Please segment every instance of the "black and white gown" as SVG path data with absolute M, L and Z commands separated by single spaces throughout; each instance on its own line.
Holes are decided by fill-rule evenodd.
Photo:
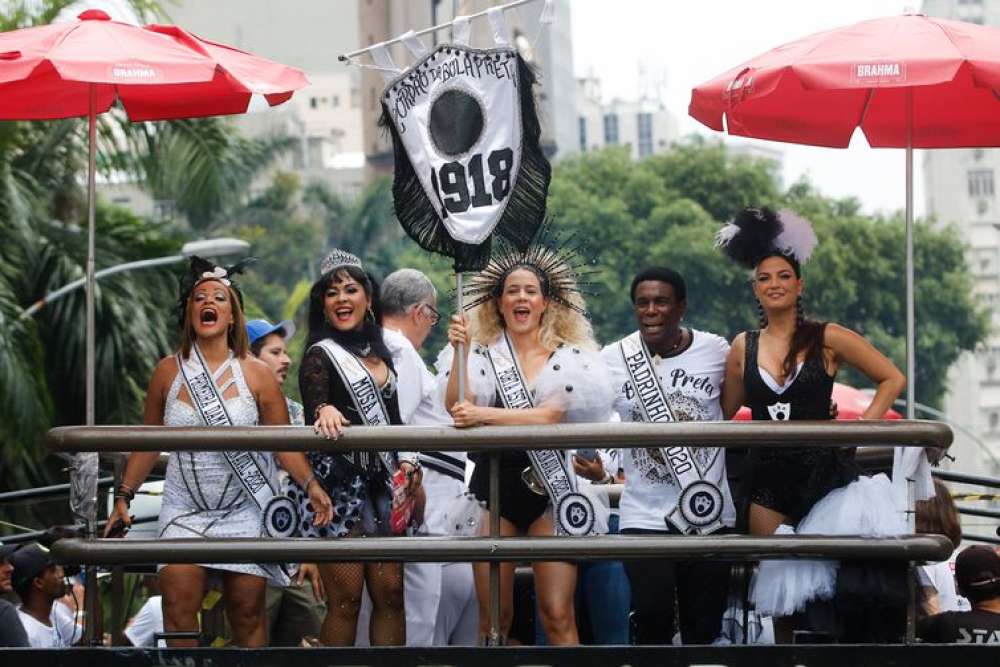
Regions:
M 752 501 L 786 515 L 795 525 L 781 525 L 776 534 L 858 535 L 868 537 L 883 537 L 907 533 L 905 515 L 897 508 L 890 479 L 884 474 L 869 476 L 861 475 L 851 456 L 844 451 L 827 448 L 754 449 L 749 495 Z M 746 354 L 743 379 L 747 405 L 751 408 L 754 420 L 785 420 L 828 419 L 834 378 L 827 374 L 821 358 L 811 358 L 800 364 L 795 374 L 780 386 L 757 362 L 759 331 L 746 333 Z M 806 561 L 762 561 L 752 586 L 751 597 L 758 612 L 764 615 L 782 617 L 803 611 L 811 601 L 832 599 L 838 591 L 839 562 L 826 560 Z

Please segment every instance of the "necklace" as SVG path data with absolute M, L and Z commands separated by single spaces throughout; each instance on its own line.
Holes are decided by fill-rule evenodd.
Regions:
M 684 331 L 683 327 L 679 327 L 677 339 L 663 354 L 657 353 L 653 356 L 656 358 L 661 358 L 668 357 L 675 353 L 681 345 L 684 339 Z

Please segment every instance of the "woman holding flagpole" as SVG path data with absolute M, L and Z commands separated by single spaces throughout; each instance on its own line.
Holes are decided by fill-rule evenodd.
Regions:
M 144 409 L 145 425 L 188 426 L 288 425 L 287 405 L 271 369 L 249 354 L 240 290 L 231 280 L 242 266 L 223 268 L 195 256 L 182 283 L 178 311 L 182 334 L 180 352 L 160 360 L 151 379 Z M 332 516 L 331 500 L 316 480 L 304 455 L 296 452 L 212 452 L 178 452 L 170 456 L 159 520 L 159 537 L 180 539 L 287 536 L 295 526 L 292 503 L 279 494 L 275 459 L 306 490 L 316 511 L 312 518 L 316 525 L 326 525 Z M 211 573 L 221 573 L 227 615 L 236 645 L 247 647 L 266 646 L 265 588 L 268 580 L 284 586 L 289 580 L 280 566 L 271 564 L 168 564 L 159 569 L 160 587 L 163 592 L 164 629 L 168 632 L 199 632 L 198 615 Z M 137 452 L 130 455 L 104 535 L 121 535 L 131 523 L 128 506 L 160 455 L 156 452 Z M 170 639 L 170 646 L 197 646 L 195 639 Z
M 449 369 L 445 400 L 456 426 L 543 424 L 566 422 L 607 421 L 613 398 L 602 379 L 603 367 L 581 297 L 572 250 L 551 248 L 539 240 L 522 253 L 509 246 L 493 257 L 485 270 L 473 278 L 465 294 L 470 297 L 471 320 L 464 315 L 454 315 L 448 332 L 450 344 L 466 353 L 466 396 L 458 397 L 458 357 L 447 347 L 437 365 Z M 577 492 L 574 472 L 561 451 L 504 451 L 500 457 L 500 535 L 586 535 L 594 529 L 594 507 L 587 497 Z M 549 645 L 579 644 L 574 609 L 576 566 L 562 562 L 533 562 L 539 612 Z M 504 639 L 510 630 L 513 613 L 513 563 L 502 563 L 500 576 L 501 596 L 500 633 Z M 489 629 L 489 567 L 485 562 L 474 565 L 480 608 L 480 634 L 485 638 Z M 469 489 L 482 501 L 488 501 L 489 460 L 479 456 Z
M 407 378 L 398 378 L 380 326 L 378 286 L 355 255 L 335 248 L 322 262 L 321 275 L 310 291 L 308 346 L 298 373 L 305 413 L 318 434 L 334 440 L 350 425 L 385 426 L 401 424 L 397 386 Z M 307 494 L 292 485 L 291 497 L 298 502 L 304 516 L 302 535 L 309 537 L 338 538 L 397 534 L 406 530 L 411 519 L 419 524 L 419 509 L 411 516 L 405 508 L 417 505 L 422 494 L 418 462 L 386 452 L 310 452 L 308 456 L 320 482 L 335 500 L 333 520 L 327 526 L 307 522 L 312 511 Z M 402 562 L 374 563 L 324 563 L 319 566 L 328 598 L 326 615 L 319 640 L 327 646 L 354 646 L 363 587 L 366 583 L 372 602 L 370 641 L 373 646 L 405 645 L 406 637 Z

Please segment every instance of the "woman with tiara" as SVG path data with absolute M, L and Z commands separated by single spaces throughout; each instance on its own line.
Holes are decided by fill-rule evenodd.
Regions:
M 287 406 L 272 370 L 250 354 L 240 292 L 232 279 L 242 266 L 222 268 L 195 256 L 182 283 L 177 315 L 182 333 L 180 351 L 158 362 L 151 379 L 144 408 L 144 425 L 210 426 L 289 425 Z M 270 517 L 289 517 L 286 497 L 279 495 L 275 459 L 306 492 L 316 511 L 310 519 L 319 527 L 330 521 L 332 510 L 330 499 L 316 480 L 304 455 L 297 452 L 181 452 L 170 455 L 159 519 L 159 535 L 161 539 L 258 538 L 265 536 L 287 536 L 292 521 L 271 522 Z M 163 599 L 164 629 L 169 632 L 198 632 L 198 616 L 211 572 L 221 574 L 226 612 L 236 645 L 247 647 L 266 646 L 265 588 L 268 580 L 283 586 L 289 582 L 281 566 L 271 564 L 169 564 L 161 567 L 159 576 Z M 159 457 L 159 452 L 135 452 L 129 456 L 105 535 L 119 535 L 130 525 L 129 504 Z M 197 646 L 196 640 L 170 640 L 171 646 Z
M 299 370 L 299 383 L 307 420 L 312 422 L 317 433 L 329 439 L 337 439 L 349 425 L 385 426 L 401 424 L 396 386 L 407 378 L 397 378 L 380 326 L 378 286 L 357 257 L 341 250 L 333 250 L 322 262 L 321 275 L 310 291 L 307 348 Z M 401 461 L 394 453 L 326 451 L 309 452 L 308 457 L 322 486 L 334 500 L 333 520 L 323 527 L 307 521 L 312 512 L 307 495 L 293 485 L 290 494 L 303 512 L 302 533 L 306 537 L 337 538 L 396 534 L 407 527 L 394 518 L 392 481 L 398 469 L 405 474 L 406 483 L 397 490 L 399 499 L 406 496 L 415 500 L 421 494 L 418 465 L 415 459 Z M 406 642 L 402 562 L 383 563 L 321 563 L 319 567 L 327 595 L 327 611 L 319 641 L 328 646 L 354 646 L 363 587 L 366 583 L 373 605 L 369 630 L 371 646 L 402 645 Z
M 454 315 L 448 333 L 451 345 L 438 360 L 438 369 L 449 369 L 445 402 L 458 428 L 482 425 L 523 425 L 607 421 L 613 401 L 578 285 L 576 248 L 569 243 L 561 245 L 544 225 L 533 243 L 524 253 L 503 245 L 483 272 L 473 277 L 467 291 L 471 316 Z M 593 527 L 593 506 L 576 492 L 574 472 L 562 452 L 511 449 L 500 455 L 500 531 L 502 536 L 569 534 L 587 534 Z M 570 645 L 579 643 L 574 611 L 575 565 L 562 562 L 534 562 L 533 566 L 539 613 L 549 645 Z M 513 563 L 502 563 L 500 575 L 501 597 L 500 632 L 504 640 L 509 632 L 513 615 Z M 489 629 L 489 564 L 474 564 L 480 611 L 480 636 L 485 638 Z M 488 502 L 490 461 L 479 455 L 469 489 L 481 501 Z M 466 396 L 459 397 L 458 358 L 451 349 L 458 348 L 465 354 Z M 556 488 L 573 489 L 568 495 L 555 492 Z
M 737 334 L 728 357 L 723 398 L 725 414 L 732 415 L 742 404 L 749 406 L 754 420 L 829 420 L 834 377 L 842 366 L 852 366 L 870 379 L 877 390 L 861 419 L 881 419 L 906 384 L 903 374 L 862 336 L 838 324 L 808 319 L 801 304 L 805 285 L 801 270 L 818 241 L 809 223 L 787 210 L 779 214 L 764 208 L 744 210 L 718 233 L 718 243 L 729 258 L 753 272 L 751 282 L 760 315 L 760 329 Z M 882 536 L 906 533 L 905 515 L 898 508 L 887 476 L 862 477 L 850 449 L 800 447 L 751 449 L 750 477 L 747 484 L 749 533 L 756 535 L 795 533 Z M 777 641 L 789 641 L 795 625 L 819 626 L 840 640 L 861 640 L 874 635 L 893 637 L 903 619 L 900 604 L 905 607 L 906 586 L 901 569 L 874 576 L 875 563 L 861 567 L 829 561 L 766 561 L 762 563 L 750 594 L 760 614 L 775 616 Z M 808 614 L 793 620 L 786 617 L 808 610 Z

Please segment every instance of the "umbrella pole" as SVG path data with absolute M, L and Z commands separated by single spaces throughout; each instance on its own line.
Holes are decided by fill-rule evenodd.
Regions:
M 95 213 L 96 183 L 95 179 L 96 157 L 96 86 L 91 83 L 89 93 L 88 138 L 88 242 L 86 274 L 87 283 L 86 296 L 86 349 L 85 388 L 86 400 L 85 410 L 86 426 L 95 425 L 95 373 L 96 365 L 95 342 L 95 290 L 96 286 L 95 263 Z M 100 645 L 100 624 L 97 619 L 98 597 L 97 567 L 88 566 L 85 571 L 85 623 L 87 644 Z M 91 539 L 96 538 L 96 475 L 86 474 L 83 479 L 85 500 L 82 505 L 87 537 Z M 76 454 L 89 459 L 83 465 L 87 468 L 97 468 L 96 453 Z M 89 481 L 92 475 L 95 484 L 91 485 Z M 77 474 L 84 471 L 75 466 Z
M 906 177 L 905 239 L 906 247 L 906 381 L 907 398 L 906 419 L 915 419 L 915 384 L 916 374 L 915 351 L 914 266 L 913 213 L 913 157 L 912 134 L 913 115 L 912 88 L 907 88 L 907 118 Z

